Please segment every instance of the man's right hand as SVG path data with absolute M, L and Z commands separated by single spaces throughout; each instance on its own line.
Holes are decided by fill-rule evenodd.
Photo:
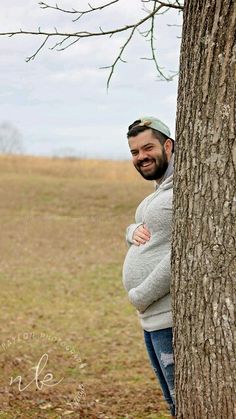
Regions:
M 150 240 L 151 235 L 146 225 L 144 224 L 136 228 L 133 234 L 133 244 L 137 246 L 141 245 L 139 244 L 144 244 L 148 241 Z

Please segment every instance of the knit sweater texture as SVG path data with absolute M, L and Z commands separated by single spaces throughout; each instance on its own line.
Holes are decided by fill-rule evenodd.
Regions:
M 157 186 L 156 191 L 144 199 L 137 208 L 135 216 L 135 224 L 131 224 L 127 229 L 126 234 L 126 238 L 129 248 L 123 266 L 123 283 L 128 295 L 129 300 L 136 308 L 143 330 L 152 331 L 172 327 L 171 301 L 170 292 L 171 270 L 171 240 L 172 218 L 173 180 L 173 173 L 174 153 L 169 162 L 168 167 L 161 181 Z M 151 239 L 144 244 L 137 246 L 133 244 L 133 232 L 142 224 L 146 224 L 151 234 Z

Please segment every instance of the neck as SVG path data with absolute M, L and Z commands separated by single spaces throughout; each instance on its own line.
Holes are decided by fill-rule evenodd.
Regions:
M 162 182 L 163 177 L 164 179 L 164 174 L 162 177 L 156 180 L 155 181 L 158 187 Z
M 155 181 L 156 182 L 156 186 L 159 187 L 162 182 L 167 178 L 173 174 L 174 168 L 174 154 L 173 152 L 168 163 L 168 166 L 163 176 Z

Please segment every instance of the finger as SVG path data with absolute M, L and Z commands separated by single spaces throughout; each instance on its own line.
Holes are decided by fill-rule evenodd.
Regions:
M 146 232 L 150 235 L 151 235 L 149 230 L 148 229 L 147 225 L 145 224 L 144 223 L 143 227 Z
M 135 233 L 133 237 L 134 240 L 139 242 L 143 242 L 141 241 L 145 240 L 144 237 L 142 237 L 141 233 Z
M 137 239 L 138 238 L 142 239 L 146 241 L 150 239 L 150 236 L 144 232 L 141 232 L 137 233 L 135 238 Z
M 146 237 L 150 237 L 151 236 L 149 231 L 144 228 L 141 229 L 136 232 L 137 235 L 141 235 Z
M 151 236 L 149 234 L 143 233 L 140 237 L 146 240 L 150 240 Z
M 141 234 L 137 234 L 137 232 L 133 237 L 134 240 L 139 241 L 143 240 L 143 236 L 142 238 Z
M 137 246 L 141 245 L 140 244 L 139 242 L 134 239 L 133 240 L 133 244 Z
M 148 241 L 139 237 L 136 237 L 135 240 L 140 244 L 144 244 Z

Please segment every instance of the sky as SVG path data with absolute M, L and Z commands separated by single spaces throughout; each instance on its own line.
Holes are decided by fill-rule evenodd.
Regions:
M 110 38 L 104 37 L 85 39 L 64 51 L 49 50 L 54 41 L 50 41 L 34 60 L 27 63 L 24 59 L 34 53 L 40 45 L 39 37 L 28 36 L 0 37 L 1 68 L 0 75 L 0 97 L 1 107 L 0 124 L 7 121 L 20 131 L 25 154 L 52 156 L 74 155 L 84 158 L 129 159 L 130 155 L 126 135 L 128 126 L 142 115 L 154 115 L 167 124 L 174 137 L 177 93 L 177 76 L 172 82 L 159 81 L 153 62 L 141 58 L 150 56 L 150 43 L 138 33 L 132 41 L 123 56 L 127 63 L 117 63 L 108 92 L 106 86 L 109 70 L 100 68 L 112 64 L 128 36 L 120 33 Z M 106 30 L 130 24 L 145 16 L 146 12 L 142 8 L 141 2 L 137 0 L 122 0 L 106 9 L 88 15 L 76 22 L 72 22 L 72 16 L 53 10 L 41 10 L 36 0 L 1 0 L 0 32 L 20 29 L 35 30 L 40 26 L 41 30 L 65 30 L 69 31 L 90 30 L 98 30 L 99 26 Z M 178 71 L 178 65 L 182 16 L 173 10 L 157 17 L 155 32 L 158 63 L 166 75 L 171 75 L 173 71 Z M 81 10 L 88 9 L 87 1 L 65 0 L 57 0 L 58 5 L 67 9 L 78 8 L 78 2 Z M 95 5 L 107 3 L 103 0 L 94 0 L 89 3 Z M 53 5 L 57 3 L 52 0 L 48 4 Z M 147 25 L 140 29 L 147 30 Z

